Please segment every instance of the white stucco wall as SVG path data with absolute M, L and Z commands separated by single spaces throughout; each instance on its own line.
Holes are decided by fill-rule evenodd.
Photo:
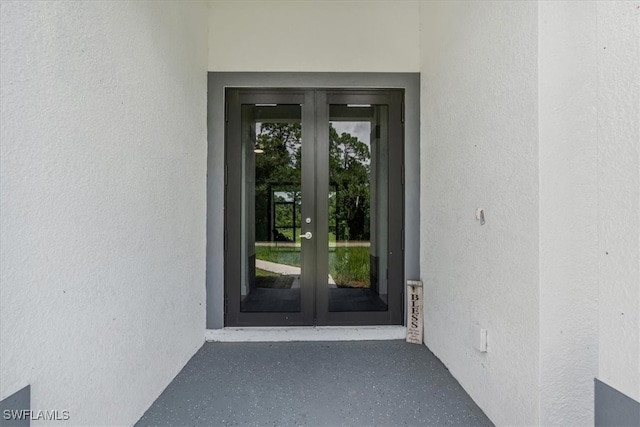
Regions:
M 635 400 L 640 401 L 640 38 L 640 0 L 629 2 L 597 2 L 597 72 L 598 194 L 599 286 L 599 379 Z
M 212 1 L 210 12 L 209 55 L 209 71 L 292 71 L 329 72 L 338 71 L 361 72 L 417 72 L 419 68 L 419 1 L 376 1 L 272 0 L 266 1 L 246 0 Z
M 597 99 L 596 2 L 539 2 L 539 104 L 540 242 L 540 425 L 593 425 L 594 380 L 598 370 L 598 248 Z
M 539 210 L 537 54 L 538 46 L 538 12 L 536 2 L 422 2 L 421 7 L 421 70 L 422 76 L 421 173 L 421 273 L 425 288 L 425 338 L 427 346 L 440 358 L 470 395 L 497 425 L 533 425 L 539 422 L 538 394 L 539 384 Z M 476 327 L 488 328 L 488 353 L 481 353 L 473 347 L 479 339 Z M 485 210 L 486 224 L 481 226 L 474 216 L 477 207 Z
M 204 341 L 205 264 L 207 5 L 203 3 L 147 2 L 1 2 L 1 220 L 0 399 L 31 383 L 32 410 L 68 410 L 71 418 L 65 425 L 133 425 Z
M 73 424 L 133 424 L 202 343 L 204 323 L 206 163 L 206 71 L 377 71 L 422 73 L 421 176 L 421 272 L 425 285 L 425 341 L 496 425 L 589 425 L 593 417 L 593 376 L 640 401 L 640 49 L 640 2 L 372 2 L 276 1 L 217 1 L 210 4 L 161 2 L 0 2 L 1 110 L 0 399 L 31 383 L 33 409 L 69 409 Z M 478 326 L 489 330 L 489 349 L 486 355 L 475 350 Z M 478 206 L 485 209 L 487 223 L 482 227 L 473 215 Z

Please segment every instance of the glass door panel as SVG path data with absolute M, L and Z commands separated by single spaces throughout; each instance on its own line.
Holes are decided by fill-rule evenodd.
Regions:
M 388 187 L 388 107 L 384 105 L 329 105 L 329 191 L 328 216 L 329 220 L 328 269 L 328 311 L 333 312 L 388 311 L 387 259 Z
M 241 312 L 301 312 L 301 296 L 300 292 L 302 248 L 300 242 L 302 148 L 301 106 L 276 104 L 244 104 L 242 108 L 242 219 L 241 238 L 242 244 Z
M 301 231 L 303 217 L 309 217 L 313 210 L 314 190 L 313 183 L 314 143 L 313 92 L 300 90 L 252 89 L 226 89 L 225 171 L 225 295 L 225 326 L 240 326 L 312 325 L 314 312 L 313 300 L 314 278 L 313 258 L 315 251 L 312 241 L 300 236 L 310 230 Z

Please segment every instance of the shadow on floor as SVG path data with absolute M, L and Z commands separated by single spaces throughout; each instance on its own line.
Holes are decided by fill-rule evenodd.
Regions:
M 437 358 L 423 345 L 409 344 L 403 341 L 358 341 L 352 342 L 218 343 L 205 343 L 135 426 L 187 426 L 252 425 L 259 426 L 310 425 L 314 426 L 369 425 L 487 426 L 492 424 Z
M 275 286 L 270 288 L 266 287 L 255 289 L 248 294 L 242 302 L 242 311 L 251 312 L 299 312 L 301 309 L 301 296 L 299 288 L 293 289 L 288 289 L 278 288 Z M 351 288 L 328 288 L 329 304 L 329 311 L 334 312 L 377 311 L 383 311 L 387 310 L 387 305 L 380 295 L 371 289 Z

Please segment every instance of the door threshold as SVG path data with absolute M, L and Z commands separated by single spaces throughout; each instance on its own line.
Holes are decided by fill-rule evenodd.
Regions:
M 383 326 L 321 326 L 317 327 L 309 326 L 283 327 L 255 327 L 237 328 L 207 329 L 205 333 L 205 340 L 209 342 L 280 342 L 303 341 L 356 341 L 379 340 L 397 340 L 406 338 L 406 326 L 385 325 Z

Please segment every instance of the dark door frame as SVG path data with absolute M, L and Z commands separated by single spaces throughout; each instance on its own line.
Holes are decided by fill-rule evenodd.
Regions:
M 225 92 L 226 112 L 225 157 L 225 326 L 355 325 L 401 324 L 404 298 L 404 147 L 402 113 L 404 93 L 400 89 L 313 89 L 228 88 Z M 314 219 L 307 228 L 313 229 L 314 238 L 302 241 L 302 279 L 300 312 L 242 312 L 240 299 L 242 250 L 241 228 L 242 180 L 241 150 L 242 140 L 242 105 L 261 104 L 302 104 L 302 145 L 314 149 L 302 151 L 302 217 Z M 388 218 L 386 225 L 388 240 L 388 269 L 386 278 L 388 282 L 388 305 L 386 311 L 329 312 L 329 288 L 323 284 L 328 274 L 328 233 L 329 149 L 329 106 L 333 104 L 359 104 L 386 105 L 388 109 L 389 136 L 388 205 Z
M 224 155 L 224 133 L 226 113 L 224 98 L 224 92 L 226 87 L 246 87 L 281 88 L 285 87 L 308 88 L 395 88 L 404 89 L 405 95 L 403 115 L 405 126 L 405 167 L 404 171 L 405 185 L 405 278 L 410 279 L 420 279 L 420 215 L 420 98 L 421 86 L 419 73 L 305 72 L 209 72 L 207 101 L 208 147 L 206 174 L 207 185 L 206 286 L 206 329 L 224 328 L 224 249 L 226 241 L 224 230 L 224 184 L 225 178 Z

